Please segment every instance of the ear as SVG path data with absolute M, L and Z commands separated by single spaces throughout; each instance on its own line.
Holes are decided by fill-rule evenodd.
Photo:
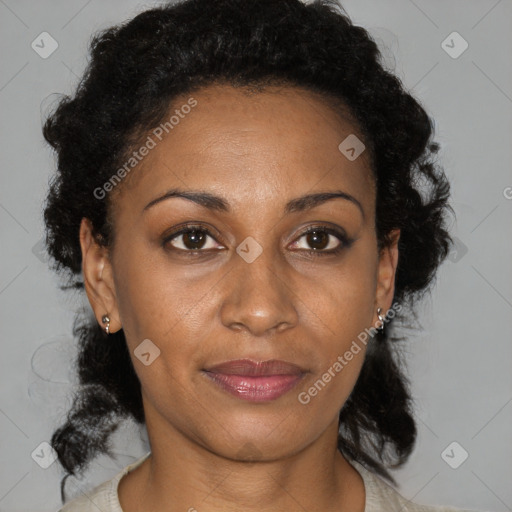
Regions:
M 377 284 L 375 302 L 374 325 L 378 321 L 377 308 L 382 308 L 381 316 L 384 316 L 391 307 L 395 288 L 395 279 L 399 253 L 398 248 L 398 243 L 400 236 L 400 230 L 396 229 L 390 232 L 389 237 L 390 243 L 380 251 L 377 278 Z
M 108 315 L 110 322 L 110 333 L 116 332 L 122 327 L 120 322 L 111 263 L 107 247 L 100 245 L 94 237 L 92 225 L 89 219 L 83 218 L 80 227 L 80 242 L 82 254 L 82 271 L 86 293 L 98 322 L 103 329 L 105 326 L 102 321 L 103 315 Z

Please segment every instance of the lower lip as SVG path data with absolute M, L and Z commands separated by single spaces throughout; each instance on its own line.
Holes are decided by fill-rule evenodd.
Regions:
M 238 398 L 250 401 L 268 401 L 277 399 L 295 387 L 304 375 L 287 375 L 251 376 L 235 375 L 209 372 L 205 372 L 207 376 L 217 384 L 225 391 Z

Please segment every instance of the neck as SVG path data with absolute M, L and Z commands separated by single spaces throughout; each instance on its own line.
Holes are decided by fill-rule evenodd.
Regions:
M 259 461 L 249 461 L 251 451 L 258 451 L 251 444 L 246 445 L 247 460 L 235 460 L 220 456 L 177 430 L 172 429 L 165 422 L 165 436 L 161 430 L 164 426 L 157 420 L 147 425 L 153 454 L 138 468 L 121 480 L 119 494 L 123 511 L 130 512 L 149 510 L 160 512 L 188 511 L 207 512 L 256 511 L 260 512 L 317 510 L 363 512 L 365 500 L 364 485 L 359 473 L 346 461 L 337 448 L 338 421 L 333 422 L 325 432 L 313 443 L 295 453 L 276 459 L 262 454 Z

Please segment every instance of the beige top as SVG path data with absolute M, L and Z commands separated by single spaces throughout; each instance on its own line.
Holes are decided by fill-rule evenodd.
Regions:
M 440 507 L 417 505 L 407 500 L 380 478 L 356 462 L 350 462 L 360 474 L 364 482 L 366 495 L 365 512 L 471 512 L 451 507 Z M 142 463 L 152 452 L 148 453 L 130 465 L 121 470 L 116 476 L 93 489 L 87 496 L 83 495 L 68 503 L 57 512 L 123 512 L 120 504 L 117 490 L 121 478 Z

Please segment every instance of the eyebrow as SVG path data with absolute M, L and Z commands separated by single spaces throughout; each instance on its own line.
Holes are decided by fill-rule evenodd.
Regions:
M 230 213 L 229 203 L 224 199 L 205 191 L 186 191 L 178 189 L 171 189 L 164 194 L 151 201 L 144 207 L 143 211 L 146 211 L 155 205 L 168 199 L 176 197 L 186 199 L 211 210 Z M 285 205 L 284 212 L 286 214 L 308 210 L 335 198 L 340 198 L 351 202 L 358 207 L 364 219 L 365 213 L 361 203 L 353 196 L 343 191 L 339 191 L 312 193 L 291 200 Z

